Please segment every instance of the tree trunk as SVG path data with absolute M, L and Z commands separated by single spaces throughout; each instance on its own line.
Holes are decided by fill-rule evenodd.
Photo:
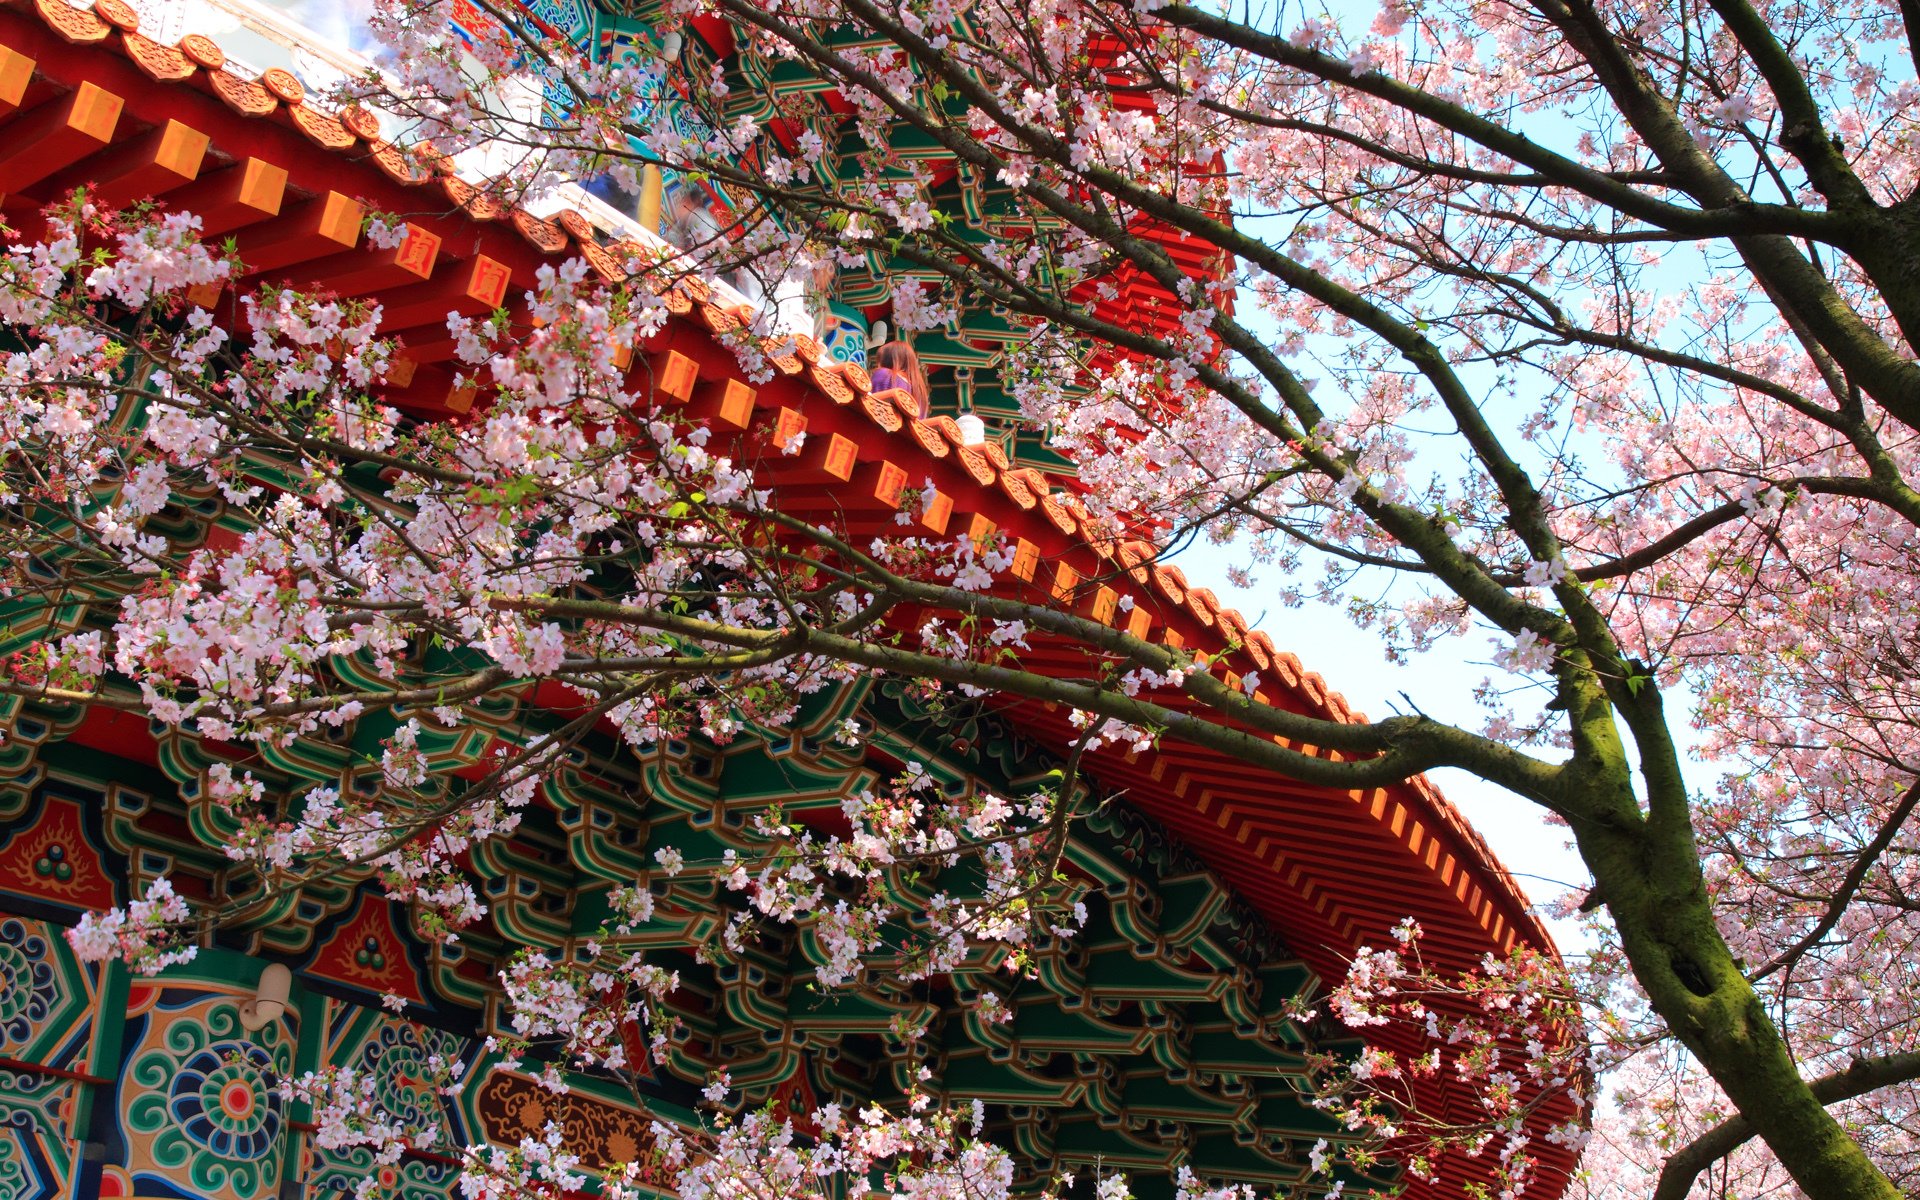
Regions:
M 1819 1101 L 1797 1069 L 1779 1032 L 1715 926 L 1696 841 L 1683 798 L 1654 806 L 1654 811 L 1684 814 L 1667 828 L 1657 816 L 1631 829 L 1575 826 L 1579 845 L 1618 926 L 1626 956 L 1657 1012 L 1702 1064 L 1811 1200 L 1901 1200 L 1901 1194 Z

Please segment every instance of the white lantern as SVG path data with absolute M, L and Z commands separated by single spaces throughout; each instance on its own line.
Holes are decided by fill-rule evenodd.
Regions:
M 961 435 L 961 444 L 969 447 L 983 445 L 986 439 L 985 425 L 982 419 L 969 410 L 958 417 L 957 422 Z

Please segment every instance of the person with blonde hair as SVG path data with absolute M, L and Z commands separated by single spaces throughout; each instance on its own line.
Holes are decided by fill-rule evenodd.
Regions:
M 925 420 L 930 414 L 930 391 L 925 371 L 917 355 L 908 342 L 892 339 L 874 350 L 872 360 L 874 367 L 871 377 L 874 392 L 900 388 L 910 393 L 914 399 L 918 417 Z

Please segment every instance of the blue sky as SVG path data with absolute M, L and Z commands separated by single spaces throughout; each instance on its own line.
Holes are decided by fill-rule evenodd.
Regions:
M 1477 629 L 1401 666 L 1388 663 L 1376 634 L 1356 628 L 1343 612 L 1313 601 L 1288 609 L 1277 600 L 1278 578 L 1276 571 L 1255 569 L 1255 586 L 1242 588 L 1229 582 L 1228 567 L 1245 564 L 1246 553 L 1201 542 L 1173 558 L 1192 582 L 1212 588 L 1227 603 L 1329 681 L 1355 708 L 1374 718 L 1404 708 L 1403 691 L 1424 711 L 1474 729 L 1481 717 L 1472 690 L 1493 671 L 1486 663 L 1493 651 L 1492 634 Z M 1547 824 L 1546 814 L 1533 803 L 1459 770 L 1432 771 L 1431 777 L 1488 842 L 1538 906 L 1572 887 L 1584 890 L 1589 878 L 1564 827 Z M 1568 951 L 1587 944 L 1578 921 L 1548 921 L 1557 942 Z

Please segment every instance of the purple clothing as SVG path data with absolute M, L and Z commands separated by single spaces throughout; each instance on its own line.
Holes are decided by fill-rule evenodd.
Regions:
M 872 389 L 875 393 L 892 389 L 903 390 L 912 393 L 911 383 L 904 375 L 892 369 L 883 366 L 874 370 L 870 376 Z M 921 417 L 926 417 L 925 406 L 921 404 Z

